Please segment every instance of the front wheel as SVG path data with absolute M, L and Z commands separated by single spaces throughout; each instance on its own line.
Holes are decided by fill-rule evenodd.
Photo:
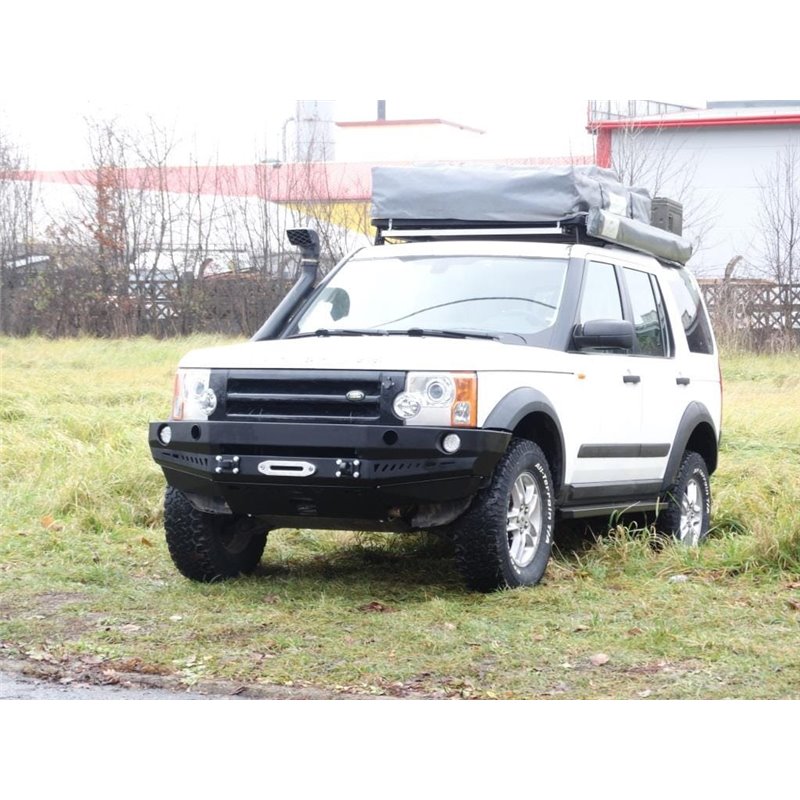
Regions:
M 543 451 L 535 444 L 525 439 L 513 439 L 496 467 L 490 485 L 476 495 L 470 508 L 455 524 L 456 564 L 469 587 L 481 591 L 536 585 L 543 576 L 552 548 L 555 500 L 550 469 Z
M 174 564 L 183 575 L 193 580 L 207 582 L 251 573 L 259 563 L 266 543 L 267 531 L 257 521 L 247 517 L 204 513 L 195 508 L 181 491 L 169 486 L 165 492 L 164 513 L 164 523 L 167 545 Z
M 710 487 L 708 471 L 705 461 L 697 452 L 687 451 L 684 455 L 674 482 L 669 488 L 662 499 L 663 506 L 656 523 L 657 529 L 667 535 L 688 546 L 696 546 L 706 538 L 709 530 L 710 512 Z

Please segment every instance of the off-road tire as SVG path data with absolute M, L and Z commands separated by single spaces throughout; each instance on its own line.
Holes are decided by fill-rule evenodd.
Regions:
M 258 522 L 247 517 L 204 513 L 194 507 L 182 492 L 172 487 L 168 487 L 165 494 L 164 509 L 164 524 L 168 548 L 174 564 L 184 576 L 196 581 L 209 582 L 251 573 L 259 563 L 266 543 L 267 531 Z
M 535 585 L 543 577 L 552 547 L 555 512 L 555 500 L 550 469 L 543 451 L 529 440 L 514 438 L 496 466 L 489 486 L 477 494 L 467 512 L 453 525 L 455 542 L 456 566 L 470 588 L 480 591 L 487 592 L 502 588 L 512 588 Z M 535 493 L 541 505 L 540 528 L 532 556 L 522 566 L 512 557 L 509 530 L 509 513 L 514 503 L 512 493 L 519 479 L 535 487 Z
M 711 504 L 710 484 L 708 470 L 704 459 L 696 452 L 686 450 L 674 481 L 661 498 L 661 507 L 656 522 L 656 527 L 659 532 L 689 546 L 700 544 L 708 536 Z

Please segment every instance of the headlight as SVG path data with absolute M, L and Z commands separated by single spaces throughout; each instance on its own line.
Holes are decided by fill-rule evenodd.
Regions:
M 178 369 L 175 379 L 172 414 L 172 420 L 206 420 L 216 410 L 217 400 L 216 396 L 210 385 L 210 369 Z
M 477 376 L 473 373 L 433 373 L 411 372 L 407 376 L 405 390 L 396 397 L 393 404 L 394 413 L 408 425 L 475 427 L 477 420 Z

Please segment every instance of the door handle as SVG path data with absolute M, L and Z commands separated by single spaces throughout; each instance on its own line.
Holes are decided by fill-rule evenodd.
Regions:
M 686 377 L 677 377 L 676 380 L 676 384 L 681 385 L 689 385 L 690 383 L 690 378 Z
M 630 383 L 635 384 L 640 382 L 641 378 L 637 375 L 623 375 L 623 383 Z

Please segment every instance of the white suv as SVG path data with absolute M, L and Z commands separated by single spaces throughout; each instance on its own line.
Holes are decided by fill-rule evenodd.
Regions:
M 483 591 L 536 584 L 544 573 L 559 520 L 635 511 L 657 512 L 657 527 L 687 544 L 698 544 L 708 533 L 710 508 L 709 476 L 716 468 L 721 416 L 721 384 L 717 351 L 700 292 L 687 269 L 585 234 L 573 243 L 574 231 L 542 234 L 493 227 L 438 235 L 434 232 L 400 244 L 381 244 L 357 250 L 313 289 L 314 232 L 293 232 L 305 255 L 306 278 L 250 343 L 192 352 L 179 365 L 172 418 L 150 425 L 150 449 L 166 475 L 165 530 L 176 567 L 190 579 L 209 580 L 251 572 L 259 562 L 269 529 L 280 527 L 393 530 L 443 529 L 454 535 L 458 567 L 470 587 Z

